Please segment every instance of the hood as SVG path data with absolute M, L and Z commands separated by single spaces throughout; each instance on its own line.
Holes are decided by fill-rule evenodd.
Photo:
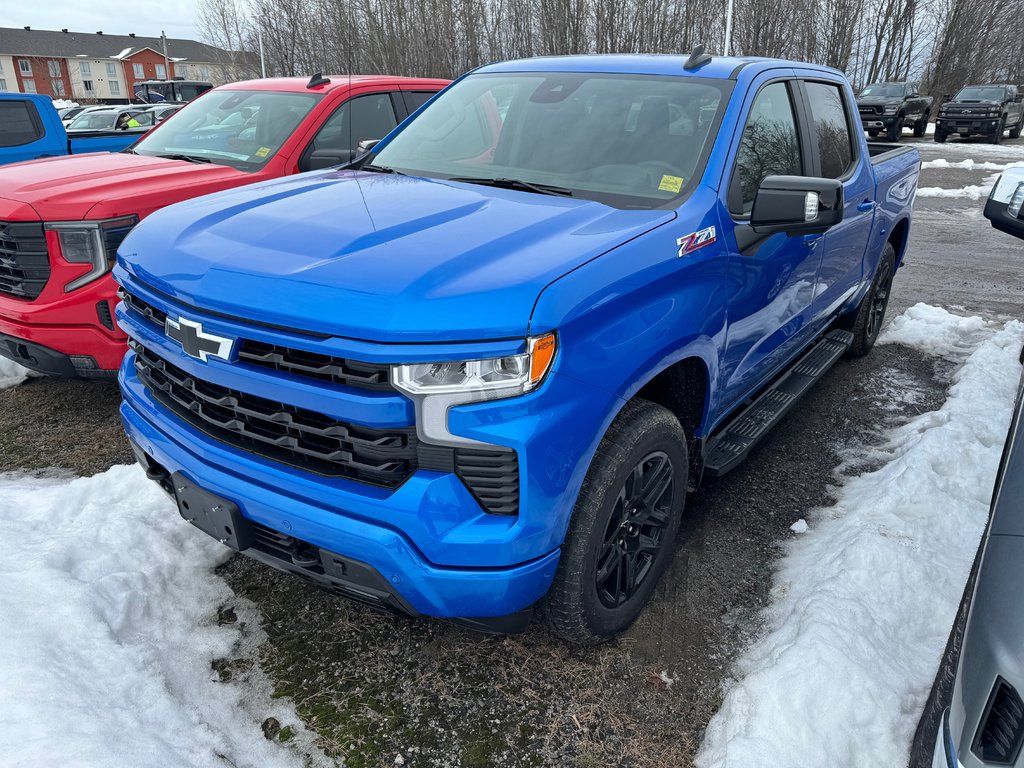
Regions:
M 943 107 L 954 105 L 956 106 L 973 107 L 999 107 L 1002 105 L 1002 101 L 994 100 L 951 100 L 944 103 Z
M 526 336 L 535 299 L 550 282 L 612 248 L 676 217 L 673 211 L 617 210 L 596 202 L 411 177 L 329 170 L 251 186 L 165 208 L 137 226 L 120 247 L 120 265 L 147 285 L 197 307 L 301 330 L 364 340 L 420 342 L 486 340 Z
M 232 183 L 244 183 L 250 175 L 230 167 L 120 153 L 92 153 L 88 154 L 41 159 L 0 167 L 0 189 L 4 198 L 30 206 L 43 221 L 76 220 L 87 218 L 94 207 L 101 206 L 91 218 L 136 214 L 146 215 L 156 208 L 177 200 L 219 190 Z
M 902 105 L 903 100 L 898 98 L 876 98 L 870 97 L 862 98 L 858 97 L 856 101 L 858 106 L 897 106 Z

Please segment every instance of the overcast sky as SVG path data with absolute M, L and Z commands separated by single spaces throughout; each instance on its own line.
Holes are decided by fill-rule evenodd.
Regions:
M 0 27 L 22 27 L 28 25 L 38 29 L 58 30 L 64 28 L 74 31 L 89 32 L 102 31 L 109 34 L 126 34 L 133 32 L 139 35 L 158 36 L 163 29 L 169 37 L 199 39 L 193 25 L 197 0 L 0 0 Z

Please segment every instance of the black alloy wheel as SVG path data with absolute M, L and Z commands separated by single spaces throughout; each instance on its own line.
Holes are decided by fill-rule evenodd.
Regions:
M 655 451 L 646 456 L 635 465 L 620 490 L 606 528 L 602 547 L 595 572 L 595 581 L 599 599 L 607 608 L 616 608 L 632 598 L 643 585 L 651 573 L 653 565 L 664 542 L 667 524 L 672 511 L 674 469 L 668 455 L 661 451 Z

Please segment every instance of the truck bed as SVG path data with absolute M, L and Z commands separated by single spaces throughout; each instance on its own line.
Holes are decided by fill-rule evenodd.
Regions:
M 867 144 L 872 164 L 877 165 L 900 154 L 916 152 L 914 146 L 894 143 L 868 141 Z

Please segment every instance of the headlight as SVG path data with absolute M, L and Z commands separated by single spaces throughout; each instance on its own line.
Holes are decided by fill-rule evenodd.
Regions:
M 554 333 L 529 339 L 525 354 L 478 360 L 396 365 L 392 367 L 392 381 L 396 388 L 409 394 L 416 404 L 417 426 L 421 439 L 430 443 L 445 445 L 477 444 L 479 442 L 452 434 L 447 427 L 448 408 L 458 405 L 517 396 L 529 392 L 541 383 L 552 366 L 557 349 L 556 337 Z
M 1021 211 L 1024 206 L 1024 182 L 1019 183 L 1008 204 L 1008 213 L 1011 217 L 1020 218 Z
M 883 109 L 884 114 L 897 114 L 899 107 L 897 106 L 885 106 Z
M 137 216 L 130 216 L 100 221 L 53 222 L 45 224 L 47 230 L 56 231 L 62 257 L 69 263 L 91 264 L 92 268 L 63 287 L 66 294 L 91 282 L 105 274 L 113 267 L 117 249 L 127 234 L 138 221 Z

